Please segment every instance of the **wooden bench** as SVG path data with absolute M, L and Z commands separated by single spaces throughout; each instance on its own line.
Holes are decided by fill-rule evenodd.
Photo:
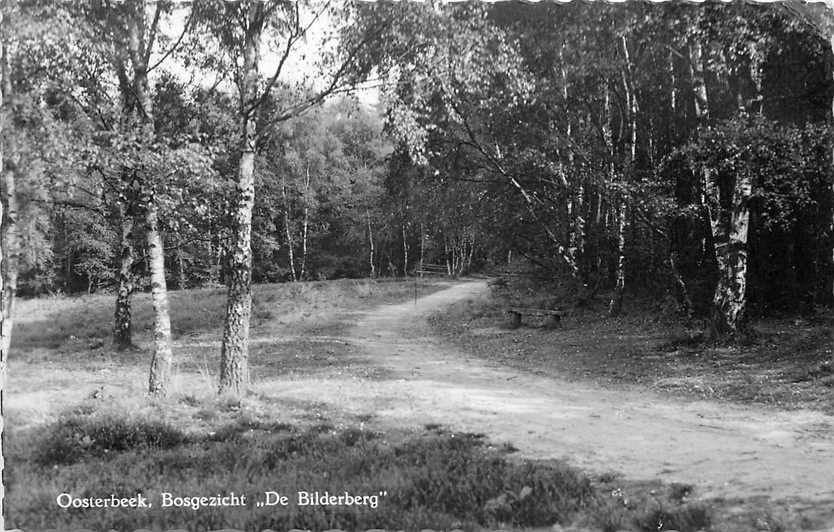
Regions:
M 445 265 L 433 264 L 425 264 L 420 268 L 417 269 L 413 272 L 417 275 L 421 277 L 424 275 L 441 275 L 448 276 L 448 270 Z
M 561 323 L 562 310 L 554 309 L 545 309 L 529 308 L 511 307 L 506 311 L 510 316 L 510 327 L 514 329 L 519 328 L 522 324 L 522 316 L 526 315 L 531 316 L 546 316 L 543 326 L 550 329 L 558 328 Z

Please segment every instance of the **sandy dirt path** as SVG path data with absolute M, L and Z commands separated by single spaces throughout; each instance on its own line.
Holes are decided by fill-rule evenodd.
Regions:
M 815 411 L 780 412 L 747 406 L 671 399 L 651 392 L 602 390 L 589 383 L 568 382 L 534 375 L 480 360 L 432 336 L 425 318 L 428 314 L 453 302 L 485 292 L 485 282 L 465 282 L 409 303 L 383 306 L 360 317 L 346 339 L 368 364 L 382 370 L 375 378 L 325 376 L 272 382 L 276 395 L 320 402 L 354 413 L 372 412 L 379 423 L 413 426 L 436 422 L 457 430 L 485 433 L 493 442 L 511 442 L 523 457 L 564 459 L 584 469 L 596 472 L 617 471 L 632 479 L 655 479 L 696 484 L 701 497 L 764 497 L 834 511 L 834 418 Z M 559 345 L 554 345 L 554 356 L 559 356 Z

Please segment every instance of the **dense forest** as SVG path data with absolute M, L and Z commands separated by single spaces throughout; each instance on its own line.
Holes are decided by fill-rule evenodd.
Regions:
M 206 2 L 145 1 L 44 2 L 20 0 L 2 4 L 2 57 L 3 357 L 8 356 L 14 297 L 111 292 L 114 302 L 113 343 L 122 349 L 131 347 L 131 295 L 151 291 L 156 315 L 150 393 L 164 395 L 172 358 L 167 290 L 215 285 L 229 287 L 220 375 L 220 391 L 238 393 L 246 389 L 251 283 L 416 275 L 427 264 L 442 264 L 450 277 L 497 269 L 521 259 L 550 279 L 569 287 L 577 306 L 604 295 L 611 316 L 627 311 L 629 296 L 672 298 L 682 320 L 705 319 L 714 340 L 743 334 L 750 317 L 817 311 L 834 301 L 834 173 L 832 169 L 832 55 L 827 12 L 823 6 L 722 4 L 386 3 Z M 316 56 L 299 72 L 297 53 Z

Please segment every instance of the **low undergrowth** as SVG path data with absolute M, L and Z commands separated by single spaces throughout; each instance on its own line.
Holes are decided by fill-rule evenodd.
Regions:
M 398 530 L 508 528 L 571 526 L 584 530 L 682 531 L 709 530 L 710 517 L 708 509 L 685 501 L 674 487 L 663 488 L 649 500 L 627 496 L 563 464 L 512 460 L 510 447 L 493 448 L 480 435 L 447 431 L 440 427 L 430 427 L 420 433 L 401 434 L 395 437 L 353 426 L 337 430 L 323 423 L 306 427 L 241 419 L 202 435 L 186 434 L 166 422 L 137 417 L 117 419 L 92 413 L 68 415 L 40 430 L 12 434 L 8 459 L 7 524 L 24 530 L 82 528 L 101 530 L 168 529 L 180 528 L 197 531 L 231 528 L 246 530 L 331 529 L 358 530 L 381 528 Z M 153 506 L 146 509 L 60 509 L 55 500 L 61 492 L 77 497 L 133 497 L 141 493 Z M 246 507 L 206 508 L 161 508 L 162 492 L 189 497 L 234 493 L 247 495 Z M 378 495 L 378 506 L 305 506 L 296 504 L 297 491 L 327 491 L 331 494 Z M 254 501 L 263 500 L 266 490 L 289 495 L 289 506 L 257 507 Z

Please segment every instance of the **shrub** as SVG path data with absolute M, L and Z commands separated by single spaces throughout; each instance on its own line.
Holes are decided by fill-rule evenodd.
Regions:
M 108 453 L 118 453 L 147 448 L 165 449 L 175 447 L 187 441 L 185 435 L 173 426 L 159 421 L 142 419 L 125 419 L 108 416 L 69 416 L 45 427 L 34 451 L 35 461 L 42 465 L 66 465 L 91 457 L 99 457 Z

